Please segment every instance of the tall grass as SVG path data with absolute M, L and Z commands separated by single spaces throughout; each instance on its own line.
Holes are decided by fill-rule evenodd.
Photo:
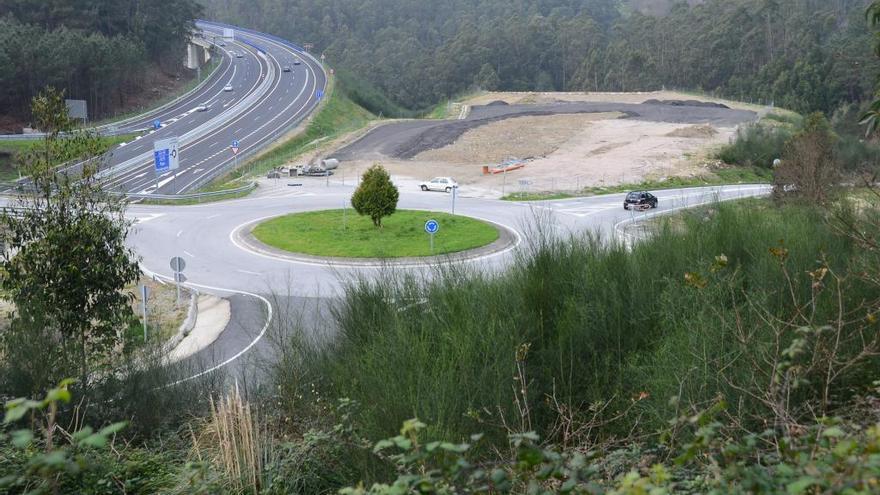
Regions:
M 481 430 L 502 444 L 505 433 L 528 426 L 557 441 L 585 444 L 656 430 L 685 409 L 724 396 L 742 425 L 759 424 L 771 406 L 750 396 L 769 386 L 767 372 L 756 363 L 797 337 L 793 328 L 774 333 L 767 322 L 793 320 L 802 302 L 812 300 L 816 321 L 833 320 L 837 301 L 831 294 L 817 294 L 806 273 L 816 270 L 823 255 L 835 273 L 845 273 L 858 252 L 849 240 L 818 219 L 823 213 L 800 205 L 776 210 L 758 202 L 745 206 L 719 205 L 689 214 L 677 223 L 664 223 L 653 239 L 637 245 L 632 251 L 594 236 L 560 239 L 539 230 L 530 234 L 531 244 L 508 272 L 496 277 L 463 267 L 439 269 L 430 280 L 388 274 L 376 282 L 352 281 L 335 315 L 340 332 L 330 345 L 306 348 L 300 354 L 301 380 L 324 398 L 351 397 L 363 406 L 356 425 L 370 439 L 391 436 L 405 419 L 416 416 L 431 426 L 438 437 L 459 438 Z M 846 308 L 880 297 L 877 288 L 854 282 L 847 285 Z M 818 392 L 807 384 L 790 394 L 792 401 L 812 401 Z M 878 370 L 875 361 L 855 368 Z M 774 254 L 785 251 L 784 263 Z M 744 333 L 743 324 L 755 330 Z M 727 261 L 715 272 L 720 259 Z

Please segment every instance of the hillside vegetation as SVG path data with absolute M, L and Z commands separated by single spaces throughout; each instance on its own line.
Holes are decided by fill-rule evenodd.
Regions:
M 13 0 L 0 3 L 0 110 L 0 116 L 29 120 L 29 105 L 31 98 L 47 85 L 65 90 L 68 98 L 83 99 L 88 102 L 90 117 L 99 118 L 125 106 L 127 97 L 138 94 L 145 89 L 151 71 L 179 72 L 182 46 L 201 10 L 196 0 L 162 0 L 142 2 L 136 0 L 56 1 Z
M 860 101 L 870 96 L 879 67 L 871 52 L 871 35 L 864 17 L 865 0 L 710 0 L 691 6 L 677 2 L 664 17 L 644 15 L 632 5 L 650 9 L 668 6 L 671 2 L 635 2 L 627 5 L 616 0 L 568 0 L 528 1 L 486 0 L 440 2 L 385 0 L 351 1 L 205 0 L 207 16 L 263 30 L 300 42 L 311 42 L 349 82 L 355 100 L 376 114 L 399 115 L 408 110 L 425 110 L 438 102 L 475 87 L 491 90 L 633 91 L 672 88 L 708 91 L 736 99 L 769 102 L 803 113 L 819 110 L 829 113 L 845 102 Z

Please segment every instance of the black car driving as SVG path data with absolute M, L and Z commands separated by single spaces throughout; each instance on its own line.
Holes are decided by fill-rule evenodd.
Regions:
M 652 208 L 656 208 L 658 203 L 657 197 L 646 191 L 635 191 L 627 193 L 624 203 L 624 209 L 628 210 L 632 207 L 636 207 L 636 209 Z

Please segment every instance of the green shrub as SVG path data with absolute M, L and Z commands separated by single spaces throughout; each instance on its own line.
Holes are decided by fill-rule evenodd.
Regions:
M 766 168 L 770 168 L 774 160 L 782 156 L 786 142 L 792 137 L 793 131 L 788 128 L 757 123 L 744 126 L 739 129 L 733 142 L 723 147 L 717 154 L 717 158 L 728 164 Z
M 632 252 L 594 237 L 562 239 L 538 232 L 529 233 L 530 246 L 504 275 L 492 276 L 467 267 L 437 269 L 429 282 L 410 276 L 384 274 L 371 282 L 351 282 L 335 314 L 339 331 L 331 345 L 300 348 L 300 391 L 315 386 L 323 398 L 351 397 L 364 405 L 356 425 L 368 439 L 383 438 L 413 414 L 425 419 L 434 435 L 460 442 L 472 431 L 484 431 L 490 443 L 501 442 L 509 428 L 519 431 L 534 430 L 556 442 L 563 422 L 590 425 L 581 435 L 565 442 L 589 444 L 638 429 L 656 430 L 681 407 L 691 407 L 721 395 L 737 406 L 729 412 L 745 424 L 756 425 L 762 416 L 773 415 L 770 405 L 750 398 L 750 394 L 767 385 L 766 367 L 751 369 L 764 358 L 781 359 L 779 354 L 797 340 L 806 349 L 820 349 L 827 344 L 824 331 L 801 335 L 792 324 L 778 335 L 780 350 L 772 345 L 777 334 L 764 320 L 794 323 L 803 304 L 814 308 L 815 329 L 837 317 L 834 291 L 816 291 L 809 274 L 824 267 L 845 275 L 859 254 L 850 240 L 820 220 L 820 211 L 798 206 L 775 210 L 755 201 L 744 206 L 720 205 L 700 210 L 662 228 L 654 238 L 637 245 Z M 866 382 L 855 375 L 878 371 L 876 361 L 854 362 L 850 371 L 837 377 L 838 394 L 823 403 L 825 384 L 819 373 L 797 377 L 814 382 L 792 391 L 789 413 L 798 418 L 806 407 L 839 407 Z M 846 283 L 846 312 L 880 296 L 877 289 L 854 278 Z M 851 339 L 865 321 L 857 319 L 841 331 L 847 343 L 840 359 L 859 351 Z M 755 329 L 750 340 L 738 341 L 737 317 Z M 721 255 L 727 260 L 723 270 L 711 271 Z M 682 406 L 669 405 L 669 396 L 681 396 Z M 770 250 L 786 251 L 784 265 Z M 719 375 L 719 363 L 729 366 Z
M 863 428 L 857 423 L 847 423 L 838 419 L 823 419 L 806 427 L 797 436 L 783 436 L 767 430 L 760 434 L 728 436 L 714 416 L 721 408 L 716 408 L 672 422 L 694 431 L 693 439 L 674 452 L 674 462 L 663 462 L 655 456 L 647 455 L 626 462 L 620 475 L 607 476 L 607 463 L 617 457 L 629 458 L 629 452 L 620 450 L 609 452 L 592 451 L 585 453 L 561 450 L 542 445 L 534 433 L 511 434 L 508 454 L 500 451 L 497 459 L 487 462 L 474 453 L 474 444 L 481 441 L 482 435 L 473 435 L 466 444 L 424 439 L 425 425 L 417 420 L 406 421 L 399 435 L 376 443 L 373 450 L 393 463 L 398 471 L 387 483 L 377 482 L 367 488 L 363 484 L 341 490 L 342 495 L 387 495 L 428 493 L 445 494 L 466 493 L 483 494 L 508 493 L 637 495 L 682 493 L 727 494 L 799 494 L 876 493 L 880 471 L 880 425 Z
M 873 143 L 864 141 L 861 136 L 847 135 L 841 135 L 837 143 L 835 151 L 835 156 L 845 171 L 854 172 L 873 172 L 880 171 L 880 147 Z

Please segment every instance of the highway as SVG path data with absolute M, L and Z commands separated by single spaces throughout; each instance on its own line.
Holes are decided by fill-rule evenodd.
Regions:
M 239 200 L 183 207 L 132 205 L 128 214 L 136 224 L 129 240 L 130 245 L 142 258 L 142 265 L 147 272 L 170 280 L 169 259 L 180 255 L 186 262 L 187 283 L 196 289 L 234 298 L 233 311 L 245 312 L 250 319 L 235 316 L 219 340 L 199 355 L 205 367 L 228 366 L 254 352 L 270 352 L 261 341 L 269 326 L 264 315 L 279 314 L 279 305 L 303 312 L 305 329 L 314 332 L 327 331 L 327 309 L 343 292 L 345 283 L 357 277 L 373 278 L 404 271 L 429 278 L 437 263 L 381 264 L 334 263 L 304 259 L 258 251 L 241 241 L 249 227 L 259 221 L 288 213 L 341 207 L 350 201 L 355 185 L 314 178 L 300 178 L 301 187 L 289 187 L 286 180 L 265 182 L 256 196 Z M 505 201 L 459 196 L 456 203 L 456 213 L 490 221 L 511 231 L 515 240 L 512 246 L 459 262 L 480 270 L 497 271 L 509 266 L 528 245 L 535 224 L 554 235 L 580 234 L 589 231 L 630 243 L 635 241 L 626 226 L 657 215 L 727 200 L 766 195 L 770 189 L 765 185 L 739 185 L 656 191 L 660 207 L 649 212 L 624 211 L 622 207 L 623 194 L 531 203 Z M 451 204 L 449 194 L 419 192 L 415 186 L 401 184 L 400 208 L 449 212 Z
M 226 40 L 226 47 L 219 47 L 223 60 L 216 76 L 192 96 L 168 108 L 124 124 L 121 128 L 142 128 L 150 126 L 154 120 L 160 120 L 162 127 L 114 149 L 108 167 L 114 172 L 105 179 L 106 187 L 119 192 L 175 194 L 193 191 L 229 169 L 235 160 L 231 147 L 233 140 L 239 141 L 239 156 L 247 154 L 268 144 L 309 114 L 318 104 L 317 92 L 326 89 L 326 77 L 319 63 L 311 57 L 268 36 L 236 29 L 235 41 Z M 178 170 L 155 176 L 152 154 L 154 140 L 176 137 L 181 140 Z M 222 25 L 201 21 L 196 24 L 208 37 L 221 34 Z M 227 83 L 232 86 L 233 91 L 223 91 Z M 204 104 L 209 108 L 203 112 L 197 108 Z M 283 67 L 289 67 L 291 72 L 284 72 Z

